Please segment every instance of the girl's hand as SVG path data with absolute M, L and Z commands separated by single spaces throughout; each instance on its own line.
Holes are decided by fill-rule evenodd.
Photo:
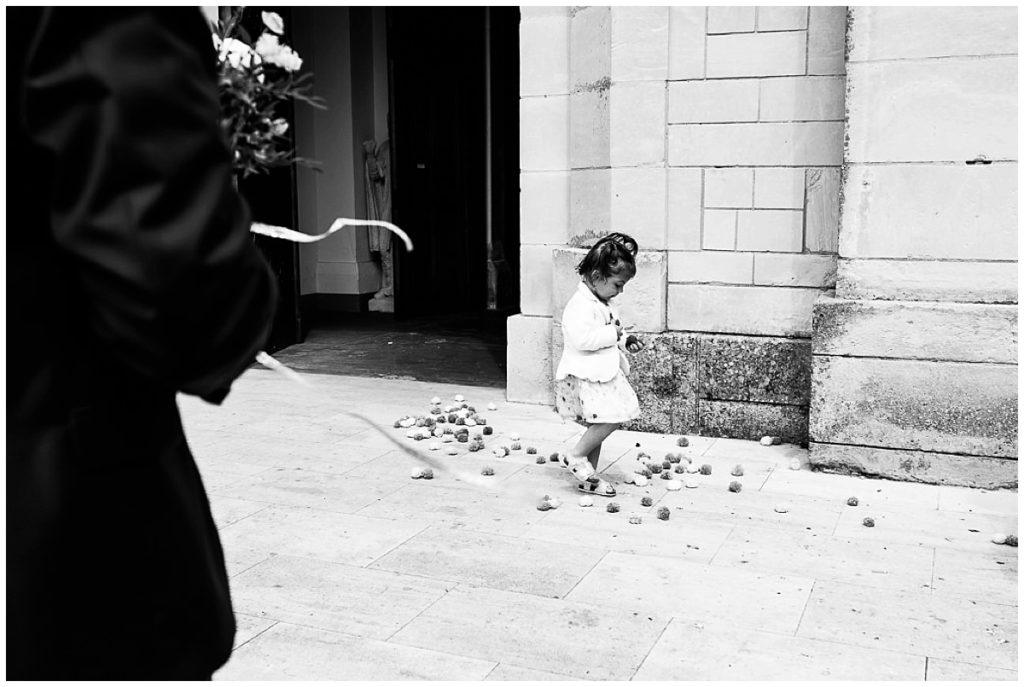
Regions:
M 626 339 L 625 346 L 628 352 L 632 353 L 636 353 L 644 349 L 645 346 L 642 340 L 634 334 L 630 334 Z

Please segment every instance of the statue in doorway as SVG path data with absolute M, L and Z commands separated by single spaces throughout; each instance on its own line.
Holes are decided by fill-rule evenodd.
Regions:
M 365 140 L 363 144 L 365 162 L 364 167 L 365 171 L 366 205 L 367 219 L 376 220 L 391 221 L 391 190 L 389 144 L 387 139 L 377 146 L 375 140 Z M 393 263 L 391 233 L 386 229 L 379 227 L 368 227 L 369 248 L 375 260 L 379 260 L 382 276 L 381 288 L 374 296 L 374 300 L 389 299 L 393 297 Z

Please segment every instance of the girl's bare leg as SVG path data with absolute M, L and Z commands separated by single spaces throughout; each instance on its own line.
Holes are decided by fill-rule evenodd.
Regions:
M 596 470 L 603 441 L 621 425 L 617 423 L 591 424 L 572 451 L 573 460 L 586 457 Z

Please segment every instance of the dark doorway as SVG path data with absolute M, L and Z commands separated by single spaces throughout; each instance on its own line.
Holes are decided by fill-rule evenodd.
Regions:
M 504 318 L 518 310 L 518 28 L 519 8 L 449 7 L 406 7 L 387 10 L 391 135 L 393 163 L 393 221 L 409 233 L 416 247 L 413 253 L 395 247 L 395 314 L 399 319 L 456 313 L 477 313 Z

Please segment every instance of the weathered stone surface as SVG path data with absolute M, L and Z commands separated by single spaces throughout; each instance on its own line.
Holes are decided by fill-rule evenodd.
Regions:
M 668 75 L 669 53 L 669 7 L 646 7 L 632 6 L 628 7 L 613 7 L 611 11 L 611 77 L 615 81 L 654 80 L 664 82 Z
M 967 161 L 983 154 L 990 159 L 1014 160 L 1017 156 L 1017 57 L 957 58 L 938 60 L 901 60 L 873 63 L 850 63 L 847 70 L 848 162 L 882 162 Z
M 754 256 L 753 282 L 758 285 L 785 286 L 805 286 L 834 288 L 836 280 L 836 264 L 837 260 L 835 255 L 808 254 L 779 254 L 759 253 Z
M 703 78 L 705 61 L 706 19 L 706 8 L 699 6 L 674 6 L 670 8 L 669 33 L 669 67 L 668 71 L 670 80 Z
M 668 286 L 668 319 L 669 329 L 680 331 L 778 336 L 810 337 L 813 303 L 822 292 L 815 289 L 774 286 L 770 287 L 690 284 L 670 284 Z
M 789 122 L 785 123 L 684 124 L 669 126 L 668 156 L 670 166 L 726 166 L 747 165 L 770 166 L 839 166 L 843 160 L 844 122 Z
M 714 78 L 765 76 L 801 75 L 806 73 L 807 35 L 804 31 L 710 35 L 707 39 L 707 77 Z
M 1017 12 L 1012 6 L 1000 7 L 968 6 L 952 7 L 896 6 L 886 7 L 851 7 L 856 38 L 851 43 L 849 59 L 853 62 L 877 60 L 1004 54 L 1017 53 Z
M 704 208 L 753 208 L 754 168 L 743 168 L 727 167 L 725 168 L 709 168 L 704 171 Z
M 741 284 L 751 284 L 754 270 L 754 254 L 729 251 L 669 251 L 668 256 L 668 278 L 670 282 Z
M 551 246 L 542 245 L 522 244 L 520 248 L 520 308 L 522 315 L 550 317 L 552 313 L 551 292 L 552 274 Z
M 570 9 L 570 88 L 574 89 L 582 84 L 592 84 L 610 76 L 611 62 L 611 7 L 580 7 Z
M 1018 303 L 1018 266 L 1016 262 L 978 262 L 866 260 L 853 260 L 839 259 L 836 292 L 840 298 L 883 300 L 915 300 L 986 303 Z
M 586 89 L 573 92 L 569 97 L 569 158 L 571 169 L 584 169 L 609 166 L 610 160 L 609 82 L 605 81 Z
M 826 472 L 861 475 L 899 480 L 990 489 L 1003 488 L 1018 489 L 1018 463 L 1016 459 L 960 455 L 945 453 L 882 449 L 868 447 L 810 442 L 810 464 L 814 469 Z
M 714 250 L 731 251 L 736 248 L 736 236 L 737 210 L 728 210 L 708 209 L 703 212 L 703 233 L 700 247 L 706 250 Z
M 611 207 L 610 202 L 611 190 L 611 169 L 584 169 L 571 171 L 569 181 L 570 190 L 569 197 L 569 223 L 570 245 L 581 245 L 580 242 L 590 237 L 598 238 L 609 233 Z
M 523 7 L 520 28 L 520 92 L 521 96 L 534 95 L 565 94 L 569 89 L 569 19 L 566 7 Z
M 569 95 L 520 98 L 520 168 L 524 171 L 551 171 L 568 169 L 569 149 L 568 133 L 569 105 Z
M 839 244 L 840 185 L 840 171 L 838 167 L 806 169 L 805 182 L 806 187 L 805 214 L 805 249 L 811 252 L 837 252 Z
M 695 168 L 669 168 L 668 173 L 667 245 L 669 249 L 682 250 L 699 250 L 701 245 L 702 191 L 702 170 Z
M 805 194 L 805 170 L 800 168 L 759 168 L 755 170 L 754 183 L 754 207 L 768 209 L 803 209 Z
M 812 359 L 812 389 L 810 413 L 810 436 L 818 442 L 1015 458 L 1017 454 L 1017 366 L 1009 365 L 853 358 L 814 355 Z
M 752 440 L 759 439 L 766 435 L 778 436 L 786 443 L 806 445 L 808 433 L 807 406 L 781 405 L 732 401 L 717 401 L 701 399 L 699 403 L 699 433 L 703 436 L 725 437 Z
M 665 158 L 666 104 L 667 94 L 664 82 L 647 81 L 639 82 L 613 83 L 610 90 L 610 164 L 616 167 L 633 166 L 659 166 L 664 164 Z
M 808 22 L 808 42 L 807 73 L 812 75 L 833 74 L 845 74 L 845 56 L 847 21 L 847 8 L 843 6 L 811 6 Z
M 707 11 L 707 34 L 750 32 L 755 31 L 756 8 L 752 6 L 708 6 Z
M 610 210 L 611 226 L 617 231 L 631 235 L 644 250 L 664 250 L 667 244 L 666 191 L 667 187 L 666 176 L 667 170 L 663 167 L 627 167 L 611 169 L 611 206 Z
M 841 76 L 802 76 L 773 79 L 765 79 L 761 81 L 759 117 L 760 121 L 828 120 L 843 120 L 845 113 L 845 78 Z
M 655 432 L 693 432 L 697 425 L 697 364 L 698 336 L 666 333 L 658 335 L 647 335 L 643 337 L 646 347 L 640 353 L 630 356 L 631 370 L 629 380 L 638 396 L 642 413 L 640 419 L 629 425 L 628 429 Z
M 710 336 L 701 338 L 699 358 L 699 395 L 701 399 L 745 401 L 806 406 L 810 401 L 811 342 L 806 339 L 730 336 Z
M 668 123 L 758 122 L 759 91 L 761 80 L 755 79 L 732 79 L 726 80 L 669 82 Z
M 551 372 L 551 318 L 518 315 L 507 318 L 507 375 L 506 396 L 509 401 L 548 404 L 553 402 L 553 380 Z
M 958 361 L 1017 364 L 1018 330 L 1016 306 L 938 303 L 880 302 L 844 300 L 823 296 L 814 304 L 813 353 L 867 357 Z

